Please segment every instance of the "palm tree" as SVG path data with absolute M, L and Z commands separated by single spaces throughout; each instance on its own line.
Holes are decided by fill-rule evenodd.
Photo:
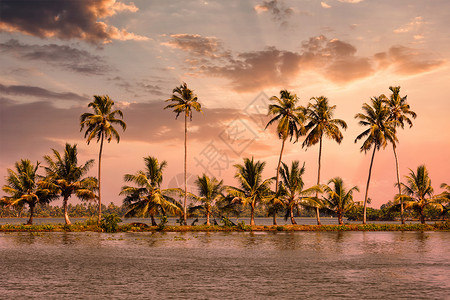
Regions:
M 384 105 L 386 96 L 382 95 L 379 97 L 375 97 L 371 98 L 371 105 L 364 103 L 362 107 L 364 113 L 357 113 L 354 118 L 359 119 L 359 124 L 368 128 L 355 138 L 355 143 L 359 140 L 365 138 L 363 145 L 360 147 L 360 151 L 367 153 L 373 146 L 373 151 L 370 165 L 368 178 L 365 193 L 363 215 L 363 224 L 366 224 L 366 213 L 368 194 L 372 168 L 375 155 L 375 152 L 381 148 L 385 148 L 388 142 L 394 143 L 398 141 L 395 132 L 395 124 L 398 122 L 394 120 L 389 120 L 390 113 L 389 109 Z
M 293 94 L 286 90 L 280 90 L 280 98 L 273 96 L 269 99 L 276 102 L 276 104 L 269 104 L 268 115 L 275 115 L 267 124 L 265 128 L 277 121 L 278 121 L 277 130 L 278 137 L 282 140 L 282 143 L 277 168 L 276 172 L 275 193 L 272 207 L 275 208 L 273 212 L 273 224 L 276 225 L 276 213 L 278 205 L 277 196 L 279 179 L 279 175 L 283 152 L 286 139 L 289 137 L 291 142 L 294 136 L 298 140 L 299 135 L 304 134 L 305 130 L 303 123 L 305 119 L 304 114 L 304 107 L 300 106 L 296 106 L 298 99 L 297 95 Z
M 173 94 L 171 98 L 166 100 L 166 102 L 170 101 L 174 102 L 165 107 L 164 109 L 173 108 L 176 115 L 176 119 L 182 113 L 184 113 L 185 119 L 185 132 L 184 147 L 185 151 L 184 160 L 184 195 L 185 193 L 183 208 L 184 214 L 183 219 L 185 226 L 187 223 L 187 213 L 186 209 L 187 189 L 187 129 L 188 131 L 187 122 L 188 116 L 192 122 L 192 116 L 193 110 L 200 112 L 202 112 L 201 105 L 198 101 L 198 99 L 194 92 L 188 88 L 186 83 L 183 82 L 183 84 L 173 89 Z
M 321 160 L 323 136 L 333 139 L 339 144 L 342 142 L 343 136 L 339 128 L 340 127 L 345 130 L 347 126 L 346 122 L 340 119 L 333 119 L 333 116 L 336 105 L 330 106 L 327 98 L 323 96 L 310 98 L 316 102 L 312 103 L 309 103 L 306 110 L 306 115 L 308 122 L 305 127 L 308 133 L 302 145 L 304 147 L 310 147 L 318 143 L 319 143 L 318 169 L 317 184 L 318 186 L 320 184 Z M 321 225 L 320 218 L 319 207 L 316 207 L 316 216 L 318 225 Z
M 440 187 L 444 189 L 444 191 L 440 194 L 439 198 L 441 199 L 443 203 L 447 203 L 445 204 L 447 205 L 443 206 L 443 210 L 442 215 L 444 220 L 445 215 L 450 209 L 450 185 L 446 184 L 447 183 L 442 183 Z
M 394 87 L 390 86 L 389 88 L 392 93 L 389 99 L 386 99 L 386 103 L 389 108 L 390 112 L 389 120 L 394 120 L 398 122 L 393 126 L 400 126 L 403 130 L 405 122 L 409 125 L 410 129 L 413 125 L 411 120 L 408 116 L 415 118 L 417 116 L 415 112 L 411 110 L 409 105 L 407 102 L 407 96 L 401 97 L 400 94 L 400 86 Z M 395 160 L 396 172 L 397 180 L 397 184 L 399 192 L 399 195 L 401 195 L 400 177 L 399 170 L 399 166 L 398 159 L 396 151 L 396 144 L 392 143 Z M 401 212 L 401 223 L 405 225 L 404 216 L 404 210 L 403 203 L 402 199 L 400 204 Z
M 316 198 L 306 197 L 318 191 L 318 187 L 314 187 L 304 190 L 304 185 L 303 176 L 305 172 L 305 164 L 299 169 L 299 161 L 293 161 L 290 168 L 283 162 L 280 170 L 281 180 L 279 183 L 279 187 L 280 197 L 284 200 L 286 209 L 285 220 L 289 217 L 293 225 L 297 224 L 294 218 L 294 209 L 297 208 L 297 212 L 299 209 L 299 205 L 310 207 L 316 207 L 320 205 Z
M 120 135 L 114 127 L 113 125 L 119 125 L 125 131 L 126 127 L 126 123 L 120 119 L 116 118 L 116 114 L 123 119 L 123 114 L 121 110 L 112 110 L 115 102 L 107 96 L 100 96 L 94 95 L 94 101 L 89 103 L 87 107 L 92 107 L 95 113 L 83 113 L 80 117 L 80 132 L 86 127 L 85 137 L 88 145 L 92 139 L 97 138 L 97 142 L 100 142 L 98 166 L 98 223 L 100 223 L 101 217 L 101 160 L 104 138 L 109 142 L 114 138 L 119 143 L 120 139 Z
M 326 195 L 323 199 L 326 207 L 336 213 L 338 217 L 338 221 L 341 226 L 343 223 L 343 215 L 354 207 L 353 196 L 353 191 L 359 191 L 358 187 L 355 186 L 347 190 L 344 186 L 343 180 L 339 176 L 329 180 L 327 185 L 323 188 Z
M 29 206 L 30 217 L 27 223 L 30 226 L 33 222 L 34 212 L 35 208 L 38 203 L 45 204 L 53 200 L 57 196 L 48 189 L 41 186 L 39 179 L 40 177 L 37 173 L 39 162 L 35 165 L 34 165 L 27 159 L 15 163 L 15 171 L 11 169 L 7 168 L 8 175 L 6 178 L 7 185 L 2 186 L 2 190 L 9 195 L 1 198 L 1 203 L 6 206 L 23 207 L 25 204 Z
M 144 158 L 145 164 L 145 171 L 140 170 L 135 174 L 126 174 L 123 179 L 127 182 L 134 182 L 138 187 L 130 186 L 123 186 L 120 195 L 125 195 L 124 204 L 130 207 L 129 211 L 125 215 L 125 217 L 140 216 L 145 217 L 150 215 L 153 227 L 157 225 L 154 216 L 160 212 L 165 215 L 166 212 L 175 213 L 181 213 L 181 209 L 175 200 L 169 195 L 173 193 L 182 193 L 180 189 L 162 189 L 160 188 L 163 178 L 163 170 L 167 165 L 167 161 L 162 161 L 160 165 L 158 161 L 155 157 L 148 156 Z
M 428 206 L 438 208 L 442 211 L 443 207 L 441 203 L 439 203 L 441 199 L 440 196 L 434 197 L 433 194 L 433 189 L 431 185 L 431 180 L 425 165 L 419 165 L 415 174 L 410 168 L 410 176 L 405 176 L 406 180 L 406 184 L 401 184 L 403 188 L 403 194 L 399 194 L 396 198 L 397 201 L 402 199 L 405 206 L 405 208 L 411 208 L 419 213 L 421 223 L 425 225 L 424 209 Z
M 253 156 L 252 159 L 244 158 L 244 165 L 239 164 L 233 165 L 236 169 L 235 177 L 239 183 L 239 187 L 230 187 L 230 194 L 235 197 L 233 201 L 238 201 L 245 205 L 250 205 L 251 211 L 251 218 L 250 225 L 255 225 L 254 216 L 254 212 L 257 202 L 267 201 L 271 196 L 270 185 L 271 179 L 262 180 L 262 173 L 265 166 L 265 162 L 259 162 L 261 161 L 254 162 Z
M 212 212 L 212 207 L 214 204 L 214 202 L 224 198 L 223 192 L 225 188 L 223 184 L 223 180 L 219 181 L 215 178 L 210 179 L 205 173 L 202 177 L 198 177 L 195 183 L 197 185 L 198 189 L 199 196 L 191 194 L 189 195 L 196 201 L 201 202 L 201 204 L 196 206 L 190 207 L 190 212 L 198 210 L 204 211 L 206 216 L 206 225 L 210 226 L 210 216 Z
M 66 144 L 63 158 L 57 150 L 52 149 L 54 156 L 52 157 L 47 155 L 43 157 L 49 166 L 45 167 L 47 175 L 43 183 L 47 188 L 54 190 L 63 197 L 63 205 L 65 221 L 66 224 L 71 224 L 68 214 L 68 207 L 67 209 L 68 200 L 71 196 L 73 194 L 82 199 L 87 200 L 96 198 L 93 190 L 97 187 L 97 179 L 90 177 L 82 178 L 94 163 L 94 160 L 89 160 L 83 165 L 78 166 L 77 152 L 77 148 L 76 144 L 72 146 L 66 142 Z

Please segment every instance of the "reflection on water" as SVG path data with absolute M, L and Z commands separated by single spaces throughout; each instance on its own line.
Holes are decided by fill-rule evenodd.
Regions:
M 207 232 L 161 233 L 157 232 L 104 234 L 90 232 L 26 233 L 0 233 L 0 298 L 62 298 L 169 298 L 202 299 L 221 298 L 242 299 L 265 298 L 290 299 L 360 298 L 446 299 L 450 288 L 450 233 L 443 232 Z

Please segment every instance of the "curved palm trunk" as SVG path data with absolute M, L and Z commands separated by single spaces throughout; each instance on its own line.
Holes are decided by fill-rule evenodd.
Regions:
M 186 205 L 187 199 L 187 117 L 185 113 L 185 135 L 184 146 L 185 150 L 184 159 L 184 203 L 183 207 L 184 215 L 183 217 L 184 225 L 187 225 L 187 209 Z
M 29 205 L 30 213 L 30 217 L 28 221 L 27 220 L 27 225 L 32 225 L 33 221 L 34 213 L 35 204 L 34 203 Z
M 368 197 L 368 193 L 370 181 L 372 168 L 375 154 L 376 148 L 374 145 L 374 150 L 372 156 L 370 165 L 369 169 L 369 173 L 366 188 L 364 203 L 363 216 L 363 224 L 366 224 L 366 210 Z
M 318 166 L 318 172 L 317 185 L 319 185 L 320 181 L 321 162 L 322 142 L 322 135 L 320 138 L 319 149 Z M 320 216 L 320 214 L 319 207 L 316 207 L 316 213 L 317 225 L 321 225 Z M 316 198 L 318 198 L 318 194 L 316 191 Z
M 98 194 L 98 225 L 100 225 L 101 217 L 102 217 L 101 204 L 101 165 L 102 149 L 103 147 L 104 135 L 102 131 L 101 136 L 101 140 L 99 154 L 98 174 L 98 189 L 99 187 Z
M 68 215 L 68 197 L 64 197 L 63 202 L 63 206 L 65 222 L 66 225 L 71 225 L 71 222 Z
M 293 225 L 297 225 L 297 224 L 294 218 L 293 207 L 294 206 L 290 206 L 289 211 L 290 209 L 290 218 L 291 222 Z
M 395 159 L 396 169 L 397 182 L 399 193 L 400 197 L 401 195 L 401 191 L 399 171 L 398 156 L 397 158 L 396 147 L 394 143 L 393 145 L 393 150 Z M 404 217 L 404 211 L 403 198 L 400 198 L 401 216 L 401 224 L 405 224 Z
M 281 147 L 279 159 L 276 172 L 276 178 L 275 195 L 278 191 L 279 173 L 279 171 L 282 159 L 283 149 L 284 151 L 285 142 L 286 138 L 283 138 L 282 143 L 282 147 Z M 277 225 L 276 214 L 276 210 L 274 210 L 273 215 L 273 225 Z

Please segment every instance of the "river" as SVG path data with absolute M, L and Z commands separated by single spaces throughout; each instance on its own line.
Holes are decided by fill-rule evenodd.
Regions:
M 0 233 L 0 298 L 11 299 L 27 298 L 48 299 L 68 298 L 73 299 L 96 299 L 101 298 L 124 299 L 267 299 L 449 299 L 450 281 L 450 232 L 246 232 L 122 233 L 110 234 L 90 232 L 61 232 L 41 233 L 19 232 L 7 233 Z

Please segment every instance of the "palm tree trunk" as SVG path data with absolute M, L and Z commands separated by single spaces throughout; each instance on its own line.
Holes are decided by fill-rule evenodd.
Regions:
M 187 199 L 187 116 L 185 113 L 185 134 L 184 147 L 185 151 L 184 156 L 184 203 L 183 207 L 184 213 L 183 219 L 184 221 L 184 225 L 187 225 L 187 209 L 186 205 Z
M 209 226 L 210 224 L 210 213 L 211 212 L 207 211 L 206 216 L 206 225 Z
M 98 225 L 100 225 L 101 217 L 102 217 L 101 204 L 101 163 L 102 151 L 104 138 L 104 134 L 102 131 L 101 136 L 101 140 L 99 154 L 98 174 L 98 189 L 99 187 L 98 194 Z
M 293 225 L 297 225 L 297 224 L 294 218 L 293 210 L 293 206 L 290 206 L 289 211 L 290 209 L 290 216 L 291 222 Z
M 67 202 L 68 204 L 68 197 L 64 197 L 63 202 L 64 216 L 65 220 L 65 224 L 67 225 L 71 225 L 71 222 L 68 215 L 68 207 L 66 206 L 68 206 Z
M 374 146 L 374 150 L 372 156 L 370 165 L 369 169 L 369 173 L 366 188 L 364 203 L 363 216 L 363 224 L 366 224 L 366 210 L 368 197 L 368 193 L 370 181 L 372 168 L 375 154 L 376 148 L 376 146 Z
M 338 217 L 338 221 L 339 225 L 343 225 L 343 215 L 341 211 L 339 209 L 337 212 Z
M 252 201 L 251 206 L 251 216 L 250 225 L 253 226 L 255 225 L 254 216 L 254 211 L 255 205 Z
M 396 147 L 394 143 L 393 144 L 393 149 L 395 160 L 396 168 L 397 184 L 398 186 L 399 194 L 401 197 L 401 191 L 399 169 L 398 159 L 396 151 Z M 404 211 L 403 198 L 400 198 L 400 202 L 401 206 L 400 205 L 401 211 L 401 224 L 405 224 L 404 215 Z
M 318 165 L 318 172 L 317 185 L 319 185 L 320 181 L 321 162 L 322 142 L 322 136 L 320 137 L 319 148 Z M 319 207 L 316 207 L 316 213 L 317 225 L 321 225 L 320 216 L 320 214 Z M 318 194 L 316 191 L 316 197 L 318 200 Z
M 30 213 L 30 217 L 28 221 L 27 220 L 27 225 L 32 225 L 33 221 L 34 213 L 35 204 L 34 203 L 29 205 Z
M 152 226 L 157 226 L 156 220 L 155 220 L 153 212 L 152 214 L 150 214 Z
M 281 149 L 278 163 L 277 167 L 276 180 L 275 193 L 277 193 L 278 189 L 279 176 L 279 172 L 282 159 L 282 156 L 285 144 L 285 138 L 283 138 L 282 143 L 282 145 Z
M 426 222 L 425 223 L 424 209 L 422 206 L 419 211 L 420 216 L 420 220 L 421 224 L 425 224 Z

